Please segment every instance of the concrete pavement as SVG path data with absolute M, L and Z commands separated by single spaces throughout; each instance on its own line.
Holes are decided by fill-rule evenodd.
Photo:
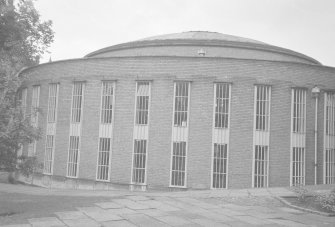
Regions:
M 110 197 L 103 202 L 95 203 L 90 206 L 82 207 L 78 207 L 71 211 L 62 211 L 56 212 L 48 217 L 27 219 L 25 224 L 11 225 L 4 225 L 8 227 L 38 227 L 61 226 L 76 226 L 80 227 L 111 226 L 188 226 L 335 226 L 335 217 L 327 217 L 296 210 L 285 206 L 273 197 L 294 194 L 286 188 L 254 189 L 232 190 L 214 190 L 194 191 L 172 192 L 132 192 L 123 190 L 117 191 L 94 191 L 46 189 L 21 185 L 14 185 L 0 184 L 0 191 L 11 191 L 32 194 L 42 193 L 51 195 L 96 196 L 105 196 Z

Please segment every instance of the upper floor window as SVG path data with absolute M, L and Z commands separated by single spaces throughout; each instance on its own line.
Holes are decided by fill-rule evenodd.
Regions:
M 174 119 L 174 126 L 180 126 L 185 127 L 187 126 L 188 114 L 189 91 L 189 82 L 176 82 L 175 85 L 175 96 Z
M 306 115 L 306 95 L 307 91 L 305 89 L 295 88 L 292 91 L 292 96 L 293 94 L 292 100 L 293 104 L 292 109 L 293 107 L 292 120 L 292 124 L 293 132 L 296 133 L 305 133 Z
M 150 86 L 150 83 L 148 82 L 137 82 L 136 99 L 136 124 L 142 125 L 146 125 L 148 124 L 149 106 Z
M 215 128 L 228 128 L 229 107 L 230 91 L 229 92 L 230 87 L 230 84 L 226 83 L 216 83 L 215 86 Z
M 49 84 L 49 89 L 48 106 L 48 113 L 47 117 L 48 123 L 52 123 L 56 122 L 56 114 L 57 102 L 58 88 L 58 84 L 54 83 L 53 84 Z
M 71 122 L 73 123 L 77 123 L 81 122 L 82 113 L 81 108 L 82 110 L 83 94 L 83 89 L 84 83 L 82 82 L 75 82 L 73 85 L 73 89 L 72 106 L 72 111 Z
M 114 82 L 106 81 L 105 80 L 102 84 L 102 95 L 101 114 L 101 123 L 104 124 L 111 124 L 112 122 L 113 112 L 114 88 Z
M 257 85 L 256 88 L 255 105 L 255 109 L 256 119 L 255 126 L 257 131 L 268 131 L 269 129 L 269 124 L 270 104 L 270 86 L 261 85 Z

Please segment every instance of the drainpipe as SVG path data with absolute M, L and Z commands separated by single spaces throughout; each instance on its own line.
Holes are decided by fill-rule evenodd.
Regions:
M 314 176 L 315 174 L 314 183 L 316 186 L 317 182 L 317 165 L 318 167 L 317 158 L 317 145 L 318 127 L 318 102 L 320 91 L 320 87 L 319 89 L 316 85 L 312 90 L 312 94 L 315 99 L 315 119 L 314 140 L 315 138 L 314 145 L 315 145 L 314 150 L 315 157 L 314 170 Z

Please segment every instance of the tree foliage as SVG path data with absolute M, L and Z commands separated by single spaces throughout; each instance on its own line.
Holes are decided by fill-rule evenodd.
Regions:
M 24 80 L 28 78 L 19 75 L 19 71 L 24 68 L 38 64 L 40 58 L 47 50 L 50 45 L 53 41 L 54 33 L 51 28 L 53 22 L 49 21 L 41 21 L 39 13 L 35 8 L 33 0 L 0 0 L 0 169 L 4 168 L 11 171 L 16 168 L 17 152 L 21 144 L 28 143 L 39 137 L 39 131 L 30 125 L 30 117 L 24 114 L 17 99 L 17 95 Z

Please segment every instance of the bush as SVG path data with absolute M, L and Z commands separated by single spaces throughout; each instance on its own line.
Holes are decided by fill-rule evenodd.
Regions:
M 329 211 L 335 212 L 335 192 L 333 189 L 333 191 L 329 193 L 325 193 L 317 195 L 316 200 L 321 206 Z
M 305 202 L 309 192 L 308 191 L 303 185 L 297 185 L 299 186 L 295 186 L 293 189 L 293 190 L 297 195 L 297 199 L 301 202 Z
M 18 165 L 18 170 L 23 176 L 28 177 L 34 173 L 39 172 L 42 168 L 43 170 L 43 164 L 39 163 L 36 156 L 29 157 L 25 156 L 22 156 L 18 158 L 20 161 Z

